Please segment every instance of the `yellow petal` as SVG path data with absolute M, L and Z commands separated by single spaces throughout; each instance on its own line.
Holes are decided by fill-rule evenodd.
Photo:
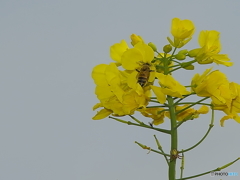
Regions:
M 152 121 L 153 125 L 158 125 L 163 123 L 164 121 L 164 116 L 160 116 L 162 117 L 157 118 Z
M 102 102 L 103 100 L 111 98 L 113 95 L 114 97 L 114 93 L 111 91 L 111 87 L 109 86 L 103 87 L 105 86 L 96 86 L 95 93 L 100 101 Z
M 203 106 L 202 105 L 198 111 L 198 113 L 202 114 L 206 114 L 210 111 L 209 110 L 208 106 L 204 105 Z
M 186 95 L 191 93 L 190 92 L 186 90 L 186 88 L 177 81 L 170 75 L 165 75 L 161 73 L 156 73 L 156 76 L 159 80 L 159 84 L 161 85 L 162 89 L 162 91 L 164 94 L 176 97 L 182 98 L 182 95 Z
M 134 47 L 135 48 L 130 49 L 123 53 L 122 60 L 122 65 L 124 69 L 129 70 L 136 70 L 140 65 L 141 67 L 141 63 L 148 63 L 150 64 L 154 57 L 154 52 L 151 47 L 146 44 L 142 42 L 138 42 Z
M 125 40 L 123 40 L 119 43 L 117 43 L 111 46 L 110 49 L 110 55 L 112 59 L 120 63 L 121 63 L 121 59 L 124 52 L 128 49 L 129 49 L 129 48 Z
M 221 117 L 220 124 L 223 128 L 224 126 L 224 124 L 225 120 L 232 119 L 233 119 L 233 115 L 226 115 L 228 116 L 224 116 L 222 119 Z
M 115 63 L 110 63 L 106 68 L 105 73 L 105 77 L 109 85 L 119 85 L 121 80 L 120 77 L 120 73 Z
M 219 39 L 220 37 L 220 33 L 217 31 L 213 30 L 209 31 L 205 30 L 206 31 L 202 30 L 199 35 L 199 43 L 201 47 L 206 46 L 207 49 L 209 49 L 213 47 L 214 47 L 214 49 L 216 53 L 220 52 L 221 48 L 221 44 Z
M 152 48 L 146 44 L 142 42 L 137 44 L 136 43 L 135 48 L 138 49 L 142 54 L 143 58 L 142 62 L 147 63 L 149 63 L 150 64 L 154 57 L 154 52 Z
M 131 42 L 131 43 L 134 47 L 138 42 L 144 42 L 141 36 L 134 34 L 133 33 L 130 37 L 132 41 Z
M 97 104 L 93 106 L 93 110 L 95 110 L 100 107 L 103 107 L 101 103 L 97 103 Z
M 195 28 L 193 22 L 189 20 L 181 20 L 178 18 L 173 18 L 172 23 L 172 25 L 171 32 L 174 37 L 178 39 L 185 39 L 192 36 L 194 32 Z
M 155 86 L 151 86 L 152 89 L 154 93 L 157 97 L 157 100 L 162 104 L 166 102 L 166 95 L 162 92 L 162 88 L 160 87 Z
M 105 71 L 108 65 L 106 64 L 100 64 L 96 66 L 93 69 L 92 73 L 92 77 L 96 85 L 108 86 L 106 85 L 108 85 L 105 75 Z
M 92 119 L 94 120 L 98 120 L 108 117 L 112 112 L 113 111 L 103 108 L 105 109 L 103 109 L 98 112 L 97 113 Z
M 141 52 L 137 49 L 135 48 L 131 48 L 133 49 L 128 49 L 127 51 L 123 53 L 122 60 L 122 65 L 124 69 L 129 70 L 136 70 L 139 65 L 140 62 L 143 62 L 143 56 Z

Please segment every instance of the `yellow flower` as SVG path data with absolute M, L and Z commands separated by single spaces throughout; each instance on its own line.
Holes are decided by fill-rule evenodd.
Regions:
M 143 65 L 149 66 L 150 70 L 148 71 L 146 75 L 148 80 L 148 82 L 153 82 L 155 77 L 155 66 L 150 62 L 153 60 L 154 56 L 154 52 L 151 47 L 146 44 L 142 42 L 138 42 L 133 48 L 127 50 L 127 51 L 123 53 L 121 63 L 122 61 L 122 67 L 127 70 L 131 72 L 130 73 L 128 80 L 128 86 L 134 89 L 137 89 L 135 88 L 141 89 L 141 86 L 137 83 L 139 71 L 140 71 Z
M 229 87 L 231 92 L 231 105 L 230 107 L 225 104 L 217 104 L 213 103 L 214 107 L 214 109 L 223 111 L 226 115 L 220 121 L 221 126 L 225 126 L 224 125 L 225 120 L 232 119 L 233 119 L 237 122 L 240 123 L 240 116 L 237 114 L 240 113 L 240 85 L 236 83 L 232 82 L 231 82 Z
M 199 116 L 199 114 L 207 114 L 209 112 L 209 108 L 207 106 L 203 105 L 204 106 L 201 106 L 199 110 L 193 109 L 194 108 L 189 108 L 177 114 L 177 120 L 180 121 L 193 120 L 191 119 L 198 118 Z M 177 112 L 189 106 L 187 103 L 186 105 L 180 106 L 176 106 L 176 112 Z M 169 118 L 170 118 L 170 114 L 171 113 L 167 112 L 164 114 Z
M 101 107 L 105 108 L 101 110 L 92 118 L 96 120 L 104 118 L 111 114 L 117 116 L 121 116 L 126 115 L 133 114 L 135 110 L 148 104 L 149 99 L 143 90 L 137 92 L 129 87 L 127 85 L 127 79 L 129 74 L 125 72 L 118 70 L 115 63 L 110 63 L 109 65 L 103 64 L 98 65 L 93 69 L 92 76 L 96 85 L 95 92 L 100 102 L 94 106 L 94 110 Z
M 179 18 L 175 18 L 172 20 L 171 33 L 175 39 L 173 40 L 171 40 L 168 36 L 167 38 L 169 42 L 173 47 L 180 48 L 190 41 L 195 30 L 195 28 L 193 22 L 189 20 L 180 20 Z
M 117 62 L 117 65 L 121 65 L 122 56 L 125 51 L 129 49 L 129 48 L 125 40 L 121 40 L 120 43 L 116 43 L 110 47 L 110 56 L 113 60 Z M 132 34 L 130 37 L 132 41 L 131 43 L 134 47 L 138 42 L 142 42 L 144 43 L 143 39 L 141 38 L 142 37 L 135 34 Z
M 197 74 L 193 77 L 191 85 L 192 86 L 192 90 L 199 96 L 204 97 L 211 97 L 212 100 L 214 104 L 225 104 L 229 107 L 231 103 L 231 93 L 229 87 L 229 80 L 228 82 L 226 75 L 221 72 L 217 70 L 210 73 L 211 69 L 207 69 L 202 75 Z
M 186 90 L 186 88 L 177 81 L 170 75 L 165 75 L 161 73 L 156 73 L 156 77 L 158 78 L 159 82 L 159 83 L 161 87 L 151 86 L 153 91 L 157 97 L 157 98 L 160 103 L 164 103 L 166 100 L 166 95 L 168 95 L 174 97 L 183 98 L 183 94 L 184 95 L 190 94 L 190 92 Z
M 129 48 L 125 40 L 123 40 L 119 43 L 117 43 L 111 46 L 110 49 L 110 57 L 115 61 L 121 65 L 121 61 L 122 55 L 128 48 L 129 50 Z
M 136 70 L 136 68 L 138 68 L 141 63 L 146 63 L 150 64 L 154 57 L 154 52 L 151 47 L 146 44 L 142 42 L 138 42 L 133 48 L 129 49 L 123 53 L 121 63 L 122 61 L 122 67 L 127 70 Z
M 131 42 L 132 46 L 134 46 L 139 42 L 143 42 L 144 44 L 144 41 L 141 36 L 134 34 L 133 33 L 130 37 L 132 41 Z
M 227 66 L 231 66 L 234 64 L 231 62 L 227 62 L 230 61 L 230 60 L 226 54 L 219 54 L 219 53 L 221 50 L 221 45 L 219 37 L 220 37 L 220 33 L 218 31 L 213 30 L 209 31 L 201 31 L 199 37 L 199 44 L 201 48 L 194 49 L 189 52 L 189 54 L 191 57 L 195 57 L 195 58 L 199 64 L 209 64 L 214 62 L 217 64 L 221 64 Z
M 224 122 L 229 119 L 233 119 L 237 122 L 240 123 L 240 116 L 237 114 L 240 113 L 240 85 L 236 83 L 233 82 L 229 83 L 226 76 L 221 72 L 217 70 L 210 73 L 211 69 L 207 69 L 201 76 L 198 74 L 195 75 L 192 81 L 192 90 L 199 96 L 205 97 L 209 97 L 212 99 L 213 109 L 223 111 L 226 115 L 220 121 L 221 126 L 224 126 Z
M 143 116 L 151 118 L 153 119 L 152 124 L 154 125 L 158 125 L 163 123 L 164 121 L 165 113 L 164 108 L 160 108 L 159 107 L 155 108 L 145 108 L 137 110 L 140 111 L 142 115 L 145 115 Z

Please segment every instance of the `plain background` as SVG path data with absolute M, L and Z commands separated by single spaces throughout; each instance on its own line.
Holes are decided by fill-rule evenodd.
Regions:
M 189 0 L 103 0 L 99 1 L 95 0 L 86 1 L 82 0 L 9 0 L 0 2 L 0 84 L 0 180 L 134 180 L 167 179 L 167 168 L 164 158 L 156 154 L 147 152 L 136 145 L 133 141 L 138 141 L 156 149 L 153 134 L 157 135 L 163 147 L 168 153 L 170 136 L 149 130 L 131 126 L 124 125 L 107 118 L 100 121 L 90 120 L 96 114 L 92 110 L 92 106 L 98 102 L 94 92 L 95 86 L 91 77 L 92 68 L 98 64 L 112 62 L 109 55 L 109 47 L 123 39 L 130 42 L 129 37 L 132 33 L 140 35 L 148 42 L 153 42 L 161 49 L 167 42 L 166 37 L 171 36 L 170 31 L 171 20 L 175 17 L 192 20 L 197 28 L 192 41 L 185 47 L 189 49 L 198 48 L 197 38 L 200 30 L 216 30 L 221 32 L 222 54 L 228 54 L 234 64 L 231 68 L 214 64 L 206 66 L 197 66 L 195 71 L 181 71 L 174 76 L 183 84 L 188 84 L 195 73 L 202 73 L 205 68 L 213 67 L 227 74 L 229 80 L 240 83 L 239 74 L 240 61 L 239 56 L 240 39 L 239 34 L 240 0 L 206 0 L 197 1 Z M 240 156 L 239 131 L 240 125 L 233 120 L 226 121 L 224 128 L 220 127 L 219 122 L 224 113 L 217 112 L 215 116 L 215 125 L 207 139 L 200 146 L 186 154 L 184 176 L 189 176 L 222 166 Z M 190 147 L 200 139 L 206 132 L 210 121 L 208 116 L 202 116 L 196 120 L 183 124 L 179 131 L 179 148 L 184 149 Z M 227 172 L 239 172 L 239 177 L 222 177 L 224 179 L 239 179 L 240 173 L 240 161 L 222 171 Z M 198 179 L 221 179 L 221 177 L 213 177 L 207 175 Z M 170 128 L 167 120 L 159 128 Z M 147 123 L 151 119 L 141 119 Z

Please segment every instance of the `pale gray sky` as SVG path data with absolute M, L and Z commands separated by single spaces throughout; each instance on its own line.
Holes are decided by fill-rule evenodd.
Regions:
M 81 0 L 9 0 L 0 2 L 0 20 L 1 24 L 0 37 L 0 80 L 1 84 L 0 93 L 0 180 L 128 180 L 167 179 L 167 168 L 163 157 L 153 153 L 148 154 L 133 142 L 137 141 L 156 148 L 154 141 L 153 134 L 157 135 L 163 147 L 169 149 L 169 136 L 136 127 L 124 125 L 107 118 L 100 121 L 90 120 L 96 114 L 92 110 L 92 106 L 98 101 L 94 93 L 95 86 L 90 76 L 92 68 L 98 64 L 111 62 L 109 54 L 109 47 L 125 38 L 129 42 L 129 36 L 133 33 L 141 35 L 148 42 L 153 41 L 159 48 L 168 43 L 165 37 L 170 36 L 170 26 L 172 18 L 189 19 L 195 23 L 197 30 L 192 41 L 186 48 L 197 48 L 197 38 L 200 30 L 216 30 L 221 32 L 222 52 L 228 54 L 235 65 L 229 68 L 215 65 L 215 69 L 219 68 L 228 75 L 229 80 L 240 83 L 239 74 L 240 63 L 238 58 L 240 43 L 239 39 L 240 26 L 239 22 L 240 12 L 240 0 L 206 0 L 197 1 L 189 0 L 120 0 L 85 1 Z M 219 126 L 219 120 L 223 114 L 219 112 L 216 115 L 215 126 L 207 139 L 197 148 L 186 154 L 185 176 L 189 176 L 219 167 L 239 157 L 240 147 L 239 143 L 240 125 L 233 120 L 226 121 L 224 129 Z M 208 127 L 209 121 L 208 115 L 183 125 L 179 132 L 179 148 L 183 149 L 192 145 L 204 135 Z M 178 74 L 178 80 L 187 83 L 196 72 L 201 72 L 212 65 L 197 67 L 195 72 L 186 72 Z M 240 174 L 240 161 L 223 171 L 239 173 L 239 177 L 227 177 L 223 179 L 239 179 Z M 197 179 L 221 179 L 205 176 Z M 168 128 L 169 123 L 158 126 Z

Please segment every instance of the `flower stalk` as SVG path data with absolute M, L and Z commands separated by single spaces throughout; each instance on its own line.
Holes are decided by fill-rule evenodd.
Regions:
M 197 65 L 214 64 L 223 65 L 229 67 L 233 65 L 227 54 L 220 54 L 221 49 L 220 34 L 217 30 L 204 30 L 200 32 L 198 41 L 199 47 L 192 49 L 182 49 L 192 38 L 195 31 L 195 27 L 192 21 L 185 19 L 173 18 L 171 28 L 171 33 L 172 37 L 167 37 L 168 42 L 161 48 L 152 42 L 146 43 L 142 36 L 134 34 L 130 36 L 130 47 L 124 39 L 110 47 L 110 56 L 114 62 L 107 64 L 100 64 L 94 67 L 92 73 L 92 77 L 96 86 L 95 93 L 99 101 L 93 108 L 93 110 L 100 109 L 93 118 L 93 120 L 99 120 L 108 117 L 124 124 L 155 130 L 156 132 L 170 135 L 170 154 L 165 153 L 155 134 L 154 137 L 158 150 L 135 141 L 141 148 L 146 149 L 150 152 L 154 152 L 164 157 L 168 166 L 168 174 L 169 180 L 176 180 L 177 160 L 182 159 L 180 167 L 180 180 L 189 179 L 202 176 L 213 171 L 218 171 L 227 167 L 239 160 L 239 158 L 219 168 L 209 171 L 188 177 L 183 177 L 185 164 L 184 159 L 188 152 L 197 147 L 206 139 L 214 125 L 214 114 L 217 110 L 226 113 L 220 120 L 220 125 L 223 127 L 226 120 L 232 119 L 240 124 L 240 84 L 228 80 L 226 75 L 219 70 L 206 69 L 202 74 L 196 73 L 188 84 L 182 85 L 174 76 L 176 71 L 180 71 L 184 75 L 184 71 L 193 71 Z M 209 113 L 209 108 L 213 111 L 208 129 L 202 138 L 189 148 L 178 150 L 178 129 L 182 127 L 183 123 L 188 123 L 189 120 L 193 121 L 201 116 Z M 169 129 L 159 128 L 166 120 L 170 121 L 170 125 Z M 194 97 L 198 100 L 192 102 L 187 99 Z M 158 51 L 162 48 L 162 53 Z M 130 116 L 130 120 L 125 119 Z
M 172 97 L 168 96 L 167 98 L 169 106 L 170 118 L 171 122 L 171 152 L 178 149 L 178 138 L 177 129 L 175 128 L 177 125 L 177 123 L 175 109 L 174 103 Z M 172 158 L 169 163 L 169 180 L 175 180 L 176 174 L 176 158 Z

